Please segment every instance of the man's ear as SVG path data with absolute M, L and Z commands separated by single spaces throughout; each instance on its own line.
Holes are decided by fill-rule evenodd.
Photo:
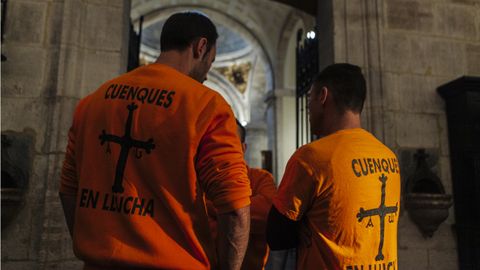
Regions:
M 202 58 L 205 53 L 206 53 L 207 49 L 207 44 L 208 42 L 206 38 L 202 37 L 193 43 L 192 50 L 193 48 L 193 54 L 194 58 Z
M 325 104 L 325 103 L 327 99 L 328 96 L 329 98 L 329 89 L 325 86 L 323 86 L 320 90 L 319 96 L 319 100 L 321 104 Z

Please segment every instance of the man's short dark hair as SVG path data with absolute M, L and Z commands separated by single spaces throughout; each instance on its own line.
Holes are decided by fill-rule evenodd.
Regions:
M 237 130 L 241 140 L 241 143 L 245 143 L 246 135 L 246 130 L 244 126 L 236 119 L 237 126 Z
M 359 66 L 346 63 L 337 63 L 326 67 L 326 68 L 319 73 L 314 82 L 315 87 L 319 89 L 325 86 L 331 91 L 334 101 L 340 112 L 344 112 L 348 110 L 358 113 L 362 111 L 366 95 L 366 82 Z
M 218 37 L 218 34 L 215 26 L 211 20 L 205 15 L 198 12 L 190 12 L 182 12 L 171 15 L 166 21 L 163 26 L 160 41 L 161 51 L 178 50 L 184 50 L 195 41 L 203 37 L 207 39 L 207 52 L 214 45 Z

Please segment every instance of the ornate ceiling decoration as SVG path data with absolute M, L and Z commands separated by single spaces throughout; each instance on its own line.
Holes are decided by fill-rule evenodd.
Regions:
M 253 64 L 251 60 L 252 48 L 250 44 L 238 33 L 233 29 L 228 28 L 220 23 L 216 23 L 217 29 L 219 36 L 217 43 L 217 60 L 213 68 L 221 75 L 225 77 L 240 94 L 245 94 L 249 87 L 249 80 L 250 72 L 253 68 Z M 141 65 L 152 63 L 160 53 L 160 41 L 161 30 L 165 21 L 163 20 L 159 20 L 147 26 L 142 30 L 142 34 L 140 62 Z
M 226 78 L 230 82 L 234 85 L 236 89 L 242 94 L 246 92 L 249 79 L 250 71 L 252 68 L 252 64 L 249 62 L 244 62 L 246 63 L 233 64 L 229 66 L 219 67 L 215 67 L 216 70 Z

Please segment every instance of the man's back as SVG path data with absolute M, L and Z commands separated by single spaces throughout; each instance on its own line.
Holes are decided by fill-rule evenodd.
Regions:
M 396 157 L 389 149 L 367 132 L 361 129 L 348 129 L 339 131 L 300 148 L 291 159 L 281 184 L 279 197 L 274 199 L 274 204 L 279 211 L 293 220 L 303 219 L 300 230 L 297 269 L 362 269 L 372 269 L 378 265 L 397 268 L 397 229 L 400 194 L 400 179 L 398 163 Z
M 74 229 L 74 245 L 77 256 L 92 265 L 120 265 L 124 267 L 146 267 L 188 269 L 206 269 L 215 264 L 215 251 L 210 235 L 204 203 L 204 192 L 223 213 L 249 204 L 248 180 L 233 115 L 229 107 L 218 94 L 190 78 L 169 67 L 158 63 L 137 69 L 104 84 L 94 93 L 81 101 L 76 111 L 69 137 L 69 145 L 63 174 L 61 191 L 68 194 L 77 191 L 77 205 Z

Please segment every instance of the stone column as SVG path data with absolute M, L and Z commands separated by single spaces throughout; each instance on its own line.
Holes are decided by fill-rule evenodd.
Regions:
M 247 135 L 246 139 L 247 147 L 246 155 L 245 157 L 249 166 L 251 167 L 260 168 L 262 167 L 262 160 L 261 151 L 268 150 L 267 133 L 267 129 L 264 123 L 249 123 L 246 127 L 246 131 Z
M 284 173 L 287 162 L 296 149 L 296 118 L 295 97 L 295 93 L 293 89 L 276 89 L 267 97 L 268 110 L 267 114 L 273 114 L 269 117 L 269 121 L 274 121 L 273 129 L 269 131 L 269 137 L 275 147 L 273 161 L 274 159 L 274 177 L 277 184 L 279 184 Z
M 332 25 L 320 26 L 320 29 L 327 28 L 324 33 L 328 34 L 321 50 L 325 50 L 333 53 L 333 58 L 321 58 L 321 66 L 326 66 L 325 61 L 340 62 L 347 62 L 360 66 L 367 82 L 367 97 L 362 115 L 363 126 L 378 138 L 383 141 L 390 139 L 385 136 L 383 107 L 384 97 L 382 70 L 383 66 L 382 51 L 383 41 L 382 37 L 383 25 L 381 21 L 383 14 L 383 6 L 382 1 L 347 1 L 344 0 L 340 1 L 333 1 L 332 5 L 322 4 L 327 7 L 326 11 L 320 9 L 321 15 L 317 21 L 320 23 L 328 23 L 322 18 L 330 16 Z M 330 9 L 332 14 L 327 13 Z M 328 47 L 333 46 L 333 49 Z

